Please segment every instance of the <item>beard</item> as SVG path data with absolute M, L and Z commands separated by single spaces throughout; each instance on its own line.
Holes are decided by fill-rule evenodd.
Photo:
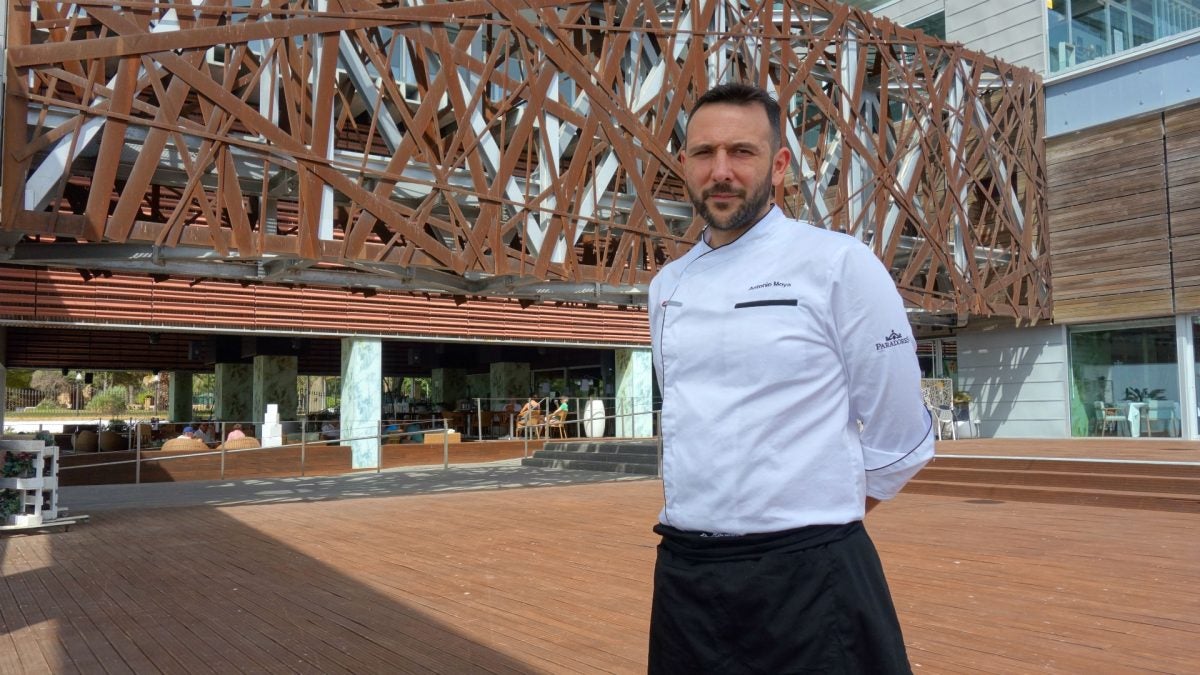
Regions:
M 688 186 L 688 194 L 697 214 L 713 229 L 724 231 L 735 231 L 747 228 L 757 221 L 771 199 L 773 186 L 769 176 L 748 196 L 747 190 L 738 190 L 728 183 L 718 183 L 707 189 L 703 190 L 699 196 Z M 738 197 L 743 200 L 742 205 L 722 220 L 708 208 L 706 200 L 715 195 Z

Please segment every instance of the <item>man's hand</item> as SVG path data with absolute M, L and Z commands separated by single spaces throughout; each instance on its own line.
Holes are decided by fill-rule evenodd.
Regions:
M 866 512 L 869 513 L 874 507 L 878 505 L 881 501 L 875 498 L 867 497 L 866 500 Z

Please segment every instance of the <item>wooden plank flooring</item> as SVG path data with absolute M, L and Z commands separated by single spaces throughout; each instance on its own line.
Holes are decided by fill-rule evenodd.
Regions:
M 643 673 L 655 538 L 650 529 L 662 501 L 660 481 L 643 480 L 584 485 L 209 507 L 102 510 L 68 532 L 0 538 L 0 673 L 294 672 L 311 673 Z M 889 573 L 914 668 L 919 673 L 1188 673 L 1200 662 L 1200 542 L 1195 515 L 903 494 L 867 519 Z

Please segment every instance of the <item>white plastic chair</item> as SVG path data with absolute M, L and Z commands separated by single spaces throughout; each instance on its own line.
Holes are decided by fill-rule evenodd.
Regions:
M 930 405 L 929 409 L 935 425 L 938 441 L 943 439 L 944 430 L 948 425 L 950 432 L 951 439 L 957 440 L 957 428 L 953 409 Z

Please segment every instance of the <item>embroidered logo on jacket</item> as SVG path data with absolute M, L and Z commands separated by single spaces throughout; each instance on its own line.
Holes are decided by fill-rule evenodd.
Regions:
M 911 342 L 911 338 L 902 335 L 893 329 L 890 334 L 885 337 L 883 342 L 874 344 L 877 351 L 909 343 Z
M 759 289 L 768 288 L 790 287 L 792 285 L 790 282 L 774 281 L 770 281 L 754 285 L 748 288 L 748 291 L 759 290 Z

